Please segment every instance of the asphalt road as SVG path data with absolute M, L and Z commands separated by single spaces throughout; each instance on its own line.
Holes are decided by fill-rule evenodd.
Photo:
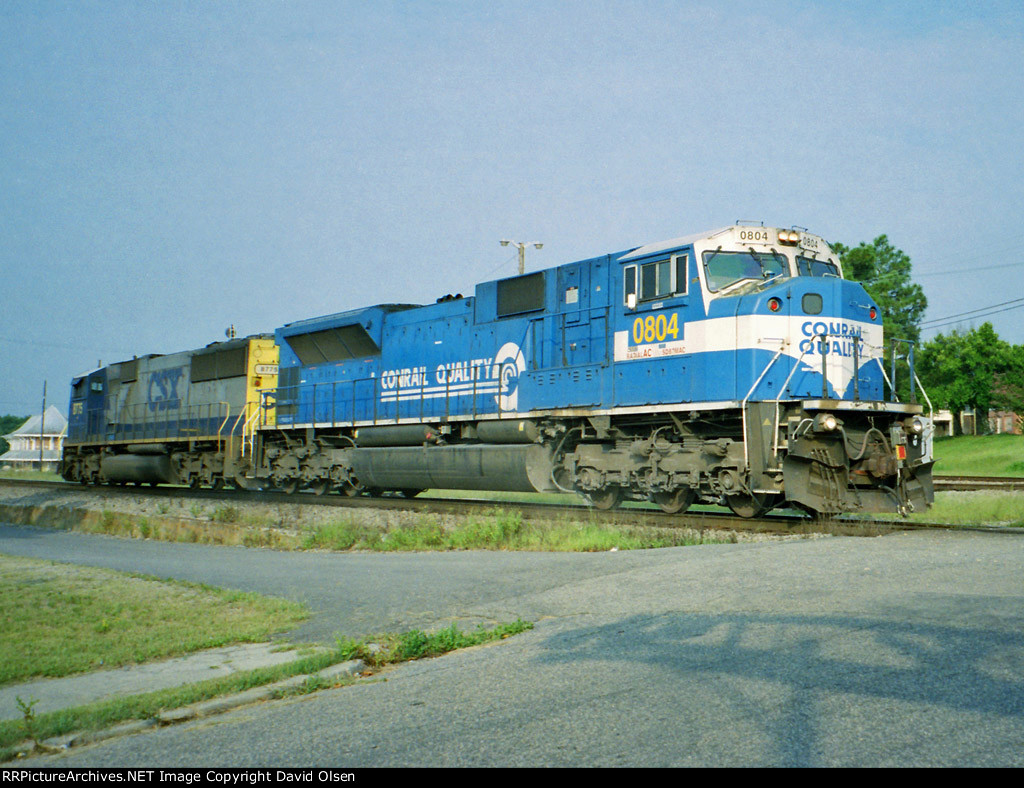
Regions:
M 920 533 L 577 555 L 467 552 L 439 554 L 360 555 L 293 553 L 134 541 L 17 527 L 0 527 L 0 552 L 145 572 L 303 599 L 316 613 L 295 635 L 308 641 L 413 626 L 525 618 L 536 622 L 536 629 L 497 644 L 393 668 L 371 683 L 253 707 L 209 720 L 126 737 L 31 763 L 58 766 L 786 766 L 1024 766 L 1024 538 L 983 534 Z

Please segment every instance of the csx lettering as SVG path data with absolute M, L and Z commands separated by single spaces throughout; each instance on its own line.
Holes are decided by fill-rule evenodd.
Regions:
M 150 411 L 159 411 L 179 408 L 180 400 L 177 390 L 178 382 L 183 374 L 183 368 L 174 368 L 155 372 L 150 375 L 147 393 Z

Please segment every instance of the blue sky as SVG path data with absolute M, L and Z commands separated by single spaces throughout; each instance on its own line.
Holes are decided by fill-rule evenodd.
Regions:
M 176 352 L 221 339 L 230 324 L 241 334 L 269 331 L 287 322 L 379 302 L 427 302 L 515 271 L 515 251 L 498 245 L 501 237 L 545 243 L 527 254 L 528 268 L 546 267 L 749 219 L 803 227 L 851 246 L 884 233 L 911 257 L 935 319 L 1024 298 L 1024 248 L 1018 243 L 1024 202 L 1024 4 L 1017 2 L 369 2 L 25 2 L 0 5 L 0 270 L 4 295 L 0 328 L 0 412 L 36 412 L 45 379 L 51 401 L 65 408 L 70 377 L 95 365 L 152 352 Z M 989 317 L 1003 339 L 1024 344 L 1024 308 Z

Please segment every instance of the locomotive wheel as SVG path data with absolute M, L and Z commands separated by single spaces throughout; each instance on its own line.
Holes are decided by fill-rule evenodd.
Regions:
M 288 495 L 293 495 L 297 492 L 299 485 L 299 480 L 296 478 L 292 478 L 284 481 L 277 487 L 280 491 Z
M 322 496 L 328 493 L 331 488 L 331 483 L 329 479 L 321 479 L 312 483 L 310 487 L 314 494 L 318 496 Z
M 355 497 L 361 494 L 362 491 L 361 488 L 350 483 L 346 482 L 342 488 L 342 493 L 349 497 Z
M 623 497 L 623 491 L 621 487 L 614 485 L 597 490 L 588 492 L 584 495 L 590 503 L 596 508 L 600 510 L 610 510 L 618 507 L 622 503 Z
M 693 502 L 696 496 L 695 492 L 692 488 L 684 487 L 669 492 L 666 491 L 654 493 L 652 497 L 655 503 L 665 512 L 669 514 L 675 514 L 685 512 Z
M 425 490 L 419 489 L 402 489 L 398 491 L 404 498 L 410 499 L 415 497 Z
M 225 485 L 225 481 L 223 477 L 218 477 L 213 480 L 212 489 L 215 491 L 219 491 L 223 489 Z
M 729 508 L 738 516 L 745 518 L 754 518 L 763 515 L 775 505 L 776 497 L 770 494 L 759 493 L 741 494 L 726 495 L 726 502 Z
M 201 481 L 198 476 L 194 476 L 189 479 L 188 485 L 190 489 L 195 490 L 200 489 L 201 485 Z

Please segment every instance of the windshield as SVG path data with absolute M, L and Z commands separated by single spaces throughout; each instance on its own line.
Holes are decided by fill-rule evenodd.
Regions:
M 783 255 L 773 252 L 758 252 L 711 251 L 703 253 L 703 260 L 709 289 L 714 292 L 742 280 L 765 281 L 782 275 L 788 271 L 786 259 Z
M 821 277 L 829 276 L 840 278 L 840 274 L 837 266 L 829 260 L 820 260 L 804 257 L 797 257 L 798 275 L 805 276 Z

